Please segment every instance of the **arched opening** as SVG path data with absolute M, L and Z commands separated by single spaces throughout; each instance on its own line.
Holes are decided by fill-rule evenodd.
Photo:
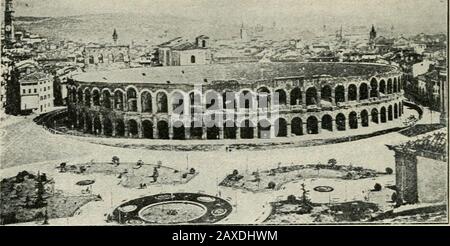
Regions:
M 128 88 L 127 91 L 127 99 L 128 111 L 135 112 L 137 112 L 137 93 L 135 89 L 133 88 Z
M 148 120 L 144 120 L 143 122 L 142 120 L 142 128 L 143 136 L 144 138 L 153 139 L 153 124 L 152 122 Z
M 287 122 L 284 118 L 280 118 L 275 120 L 274 125 L 275 136 L 278 137 L 287 137 L 288 134 L 287 129 Z
M 355 112 L 350 112 L 349 117 L 349 125 L 350 129 L 357 129 L 358 127 L 358 122 L 357 113 Z
M 168 111 L 168 106 L 167 108 L 168 103 L 167 101 L 167 97 L 166 93 L 162 92 L 158 92 L 157 95 L 156 99 L 157 101 L 157 112 L 160 113 L 167 113 Z M 158 123 L 159 125 L 159 122 Z
M 311 87 L 306 90 L 306 104 L 307 106 L 312 105 L 316 105 L 317 103 L 317 91 L 315 87 Z
M 225 122 L 224 127 L 224 138 L 227 139 L 236 139 L 236 126 L 234 122 L 230 120 L 229 120 Z
M 293 105 L 301 105 L 302 103 L 302 94 L 300 88 L 297 87 L 292 90 L 291 89 L 290 96 L 290 104 Z
M 93 93 L 92 99 L 93 97 L 93 105 L 96 106 L 100 106 L 100 92 L 97 90 L 93 90 L 93 91 L 92 95 Z
M 87 113 L 85 117 L 86 121 L 86 131 L 84 132 L 91 134 L 92 132 L 92 119 L 90 115 L 88 114 Z
M 202 47 L 205 48 L 206 46 L 206 40 L 202 40 Z
M 386 123 L 387 119 L 386 114 L 386 108 L 384 107 L 383 106 L 380 110 L 380 122 L 382 123 Z
M 378 110 L 375 108 L 371 110 L 371 114 L 372 122 L 377 123 L 378 125 L 379 121 L 378 114 Z
M 83 130 L 84 126 L 84 117 L 82 113 L 81 112 L 78 116 L 78 122 L 77 127 L 79 130 Z
M 388 120 L 391 121 L 393 120 L 393 109 L 391 105 L 389 105 L 388 108 Z
M 144 91 L 141 95 L 141 108 L 142 112 L 151 113 L 152 111 L 152 97 L 150 92 L 146 91 Z
M 352 84 L 351 83 L 348 87 L 348 101 L 353 101 L 357 100 L 357 89 L 356 85 Z
M 220 109 L 220 105 L 219 94 L 214 91 L 208 91 L 205 96 L 206 102 L 206 109 L 209 110 L 218 110 Z
M 274 100 L 274 104 L 277 105 L 286 105 L 287 101 L 287 97 L 286 93 L 283 89 L 279 89 L 275 91 Z
M 185 128 L 183 122 L 179 121 L 175 121 L 177 122 L 174 122 L 172 128 L 173 126 L 173 139 L 181 140 L 185 140 Z
M 172 111 L 175 114 L 180 114 L 180 115 L 184 113 L 184 97 L 182 93 L 178 92 L 174 92 L 171 97 Z
M 258 122 L 258 138 L 267 139 L 269 139 L 271 136 L 270 132 L 271 130 L 271 124 L 267 119 L 266 121 L 265 119 Z
M 336 85 L 335 92 L 335 99 L 336 103 L 346 102 L 345 101 L 345 89 L 343 85 L 338 85 L 337 87 Z
M 390 79 L 388 79 L 387 86 L 387 94 L 391 94 L 393 93 L 393 89 L 392 80 Z
M 393 88 L 393 92 L 396 93 L 398 92 L 398 85 L 397 78 L 394 78 Z
M 167 122 L 165 121 L 160 121 L 157 123 L 158 137 L 160 139 L 169 139 L 169 127 Z
M 361 83 L 359 88 L 360 100 L 364 100 L 368 99 L 369 91 L 368 92 L 368 87 L 366 83 Z
M 113 61 L 118 62 L 124 62 L 125 60 L 124 54 L 122 53 L 118 53 L 116 59 Z
M 271 101 L 269 88 L 263 87 L 262 87 L 257 90 L 257 96 L 258 108 L 270 108 Z
M 202 139 L 203 131 L 203 126 L 202 122 L 198 121 L 192 121 L 191 124 L 190 131 L 190 135 L 191 139 Z
M 104 117 L 104 123 L 103 121 L 104 129 L 104 135 L 108 136 L 112 136 L 113 128 L 112 122 L 111 121 L 108 117 Z
M 366 110 L 362 110 L 361 113 L 361 123 L 362 127 L 368 127 L 369 125 L 369 118 L 368 111 Z
M 193 65 L 196 61 L 196 58 L 193 54 L 190 59 L 190 60 Z
M 71 101 L 75 103 L 77 102 L 77 96 L 76 89 L 72 89 L 71 92 Z
M 381 80 L 380 83 L 379 87 L 380 87 L 379 89 L 380 93 L 384 95 L 385 93 L 386 95 L 386 82 L 383 80 Z
M 77 93 L 77 96 L 78 100 L 77 100 L 80 105 L 83 103 L 83 93 L 81 89 L 79 89 Z
M 332 117 L 330 115 L 326 114 L 322 117 L 321 122 L 321 128 L 325 130 L 332 131 L 333 131 Z
M 240 128 L 240 134 L 242 139 L 252 139 L 254 135 L 254 125 L 251 121 L 247 120 L 245 120 L 245 121 L 241 123 Z
M 239 100 L 240 104 L 240 108 L 249 109 L 253 108 L 253 100 L 252 93 L 250 91 L 246 90 L 240 93 Z
M 207 139 L 219 139 L 220 130 L 215 124 L 209 127 L 207 127 Z
M 394 105 L 394 119 L 397 119 L 398 117 L 398 107 L 396 103 Z
M 123 95 L 122 91 L 118 90 L 116 92 L 115 90 L 114 97 L 114 101 L 115 109 L 119 110 L 123 110 Z
M 137 137 L 138 135 L 138 123 L 134 120 L 129 120 L 128 122 L 129 136 L 132 137 Z
M 196 114 L 202 114 L 202 107 L 201 94 L 196 92 L 192 92 L 189 94 L 190 104 L 190 109 L 191 115 Z
M 103 107 L 110 109 L 111 107 L 111 95 L 109 91 L 107 90 L 106 90 L 102 92 L 103 96 Z
M 403 103 L 401 102 L 399 102 L 399 117 L 402 116 L 403 112 Z
M 236 96 L 234 92 L 230 91 L 225 91 L 222 96 L 223 104 L 223 109 L 229 109 L 227 110 L 236 109 Z
M 116 121 L 116 136 L 118 136 L 123 137 L 125 134 L 125 125 L 123 121 L 124 120 L 119 119 L 117 120 Z
M 94 58 L 94 56 L 92 55 L 90 55 L 88 60 L 90 61 L 88 61 L 89 63 L 90 64 L 94 64 L 95 63 Z
M 102 124 L 100 119 L 98 116 L 94 118 L 94 134 L 96 135 L 100 135 L 102 132 Z
M 91 95 L 89 90 L 85 90 L 84 95 L 84 100 L 85 106 L 90 107 L 91 101 Z
M 316 117 L 314 116 L 310 116 L 307 120 L 307 133 L 310 134 L 318 134 L 318 121 Z
M 291 133 L 297 136 L 303 135 L 303 123 L 301 118 L 300 117 L 296 117 L 292 119 L 291 124 Z
M 326 101 L 331 103 L 332 101 L 332 90 L 330 86 L 328 85 L 326 85 L 321 88 L 321 100 Z
M 344 114 L 340 113 L 336 115 L 336 127 L 338 131 L 345 131 L 346 129 L 346 118 Z
M 370 96 L 371 98 L 375 98 L 378 97 L 378 84 L 376 79 L 375 78 L 371 78 L 373 79 L 370 82 L 371 89 L 370 90 Z
M 103 63 L 104 61 L 103 56 L 101 53 L 98 57 L 98 63 Z

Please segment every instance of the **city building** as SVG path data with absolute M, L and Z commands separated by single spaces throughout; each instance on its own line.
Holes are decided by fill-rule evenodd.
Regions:
M 387 146 L 395 152 L 395 158 L 396 188 L 399 201 L 410 204 L 419 203 L 433 203 L 444 202 L 448 200 L 447 193 L 448 182 L 447 173 L 443 170 L 448 170 L 447 153 L 447 136 L 445 130 L 439 130 L 439 131 L 426 134 L 418 139 L 394 146 Z
M 24 76 L 20 78 L 20 92 L 21 112 L 25 114 L 30 113 L 36 113 L 38 114 L 45 113 L 52 110 L 54 105 L 53 85 L 53 81 L 52 76 L 42 72 L 35 72 Z
M 180 37 L 170 40 L 159 45 L 157 49 L 157 58 L 156 65 L 167 66 L 178 66 L 197 65 L 201 65 L 210 64 L 212 59 L 211 52 L 209 49 L 209 37 L 202 35 L 195 38 L 195 42 L 191 42 Z

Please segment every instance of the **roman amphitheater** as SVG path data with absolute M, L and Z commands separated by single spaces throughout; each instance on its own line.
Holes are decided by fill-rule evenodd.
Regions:
M 202 139 L 206 140 L 229 139 L 256 139 L 291 138 L 315 134 L 319 136 L 327 132 L 348 131 L 361 128 L 372 129 L 375 125 L 377 129 L 392 121 L 398 121 L 403 113 L 402 73 L 397 67 L 388 65 L 357 63 L 256 63 L 196 66 L 160 67 L 91 72 L 75 75 L 68 83 L 68 115 L 71 126 L 85 133 L 105 136 L 153 139 Z

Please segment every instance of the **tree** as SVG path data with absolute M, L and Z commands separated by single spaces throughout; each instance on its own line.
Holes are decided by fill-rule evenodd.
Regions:
M 302 195 L 301 202 L 306 205 L 310 205 L 311 202 L 310 201 L 309 197 L 308 193 L 309 195 L 309 190 L 306 189 L 306 185 L 303 183 L 302 182 L 301 187 Z
M 159 173 L 157 168 L 155 167 L 153 170 L 153 175 L 152 175 L 154 183 L 155 182 L 157 182 L 157 178 L 159 177 Z
M 337 164 L 337 160 L 333 158 L 328 160 L 328 165 L 333 166 L 335 166 Z
M 38 178 L 36 184 L 36 194 L 35 207 L 41 207 L 44 205 L 45 205 L 44 197 L 45 190 L 44 185 L 42 179 L 41 179 L 39 174 L 38 173 Z
M 238 170 L 234 169 L 232 173 L 235 177 L 236 176 L 239 174 Z
M 393 173 L 393 169 L 389 167 L 388 166 L 385 170 L 386 174 L 390 175 L 391 174 Z
M 374 185 L 374 191 L 381 191 L 382 187 L 381 184 L 377 183 Z
M 291 204 L 295 204 L 297 201 L 296 197 L 294 196 L 296 195 L 289 195 L 287 198 L 287 202 Z
M 120 160 L 119 157 L 115 156 L 113 156 L 112 159 L 112 164 L 119 165 L 120 164 Z
M 271 189 L 275 189 L 276 185 L 275 182 L 271 181 L 268 183 L 268 188 Z

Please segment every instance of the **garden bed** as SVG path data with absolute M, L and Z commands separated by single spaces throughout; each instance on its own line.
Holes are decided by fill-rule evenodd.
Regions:
M 278 166 L 272 169 L 241 174 L 236 169 L 233 173 L 226 176 L 219 185 L 229 187 L 243 189 L 254 192 L 258 192 L 270 190 L 278 190 L 285 184 L 293 181 L 312 178 L 320 178 L 341 179 L 352 180 L 377 177 L 386 173 L 381 173 L 374 170 L 360 167 L 355 167 L 351 165 L 321 164 L 309 164 L 305 165 Z
M 73 216 L 78 209 L 89 202 L 101 200 L 100 196 L 92 194 L 75 196 L 65 194 L 60 191 L 53 189 L 54 181 L 44 174 L 34 174 L 23 171 L 14 177 L 6 178 L 1 181 L 0 224 L 8 224 L 38 221 L 43 222 L 53 218 L 63 218 Z
M 61 167 L 61 165 L 57 167 L 62 172 L 69 172 L 83 175 L 88 174 L 93 174 L 97 173 L 107 175 L 112 175 L 120 179 L 120 184 L 125 187 L 130 188 L 144 188 L 148 185 L 161 184 L 183 184 L 188 182 L 198 174 L 196 170 L 192 168 L 186 171 L 181 171 L 168 167 L 163 166 L 160 164 L 148 164 L 142 163 L 140 164 L 127 162 L 118 164 L 117 163 L 97 162 L 91 162 L 87 163 L 83 163 L 65 166 Z

